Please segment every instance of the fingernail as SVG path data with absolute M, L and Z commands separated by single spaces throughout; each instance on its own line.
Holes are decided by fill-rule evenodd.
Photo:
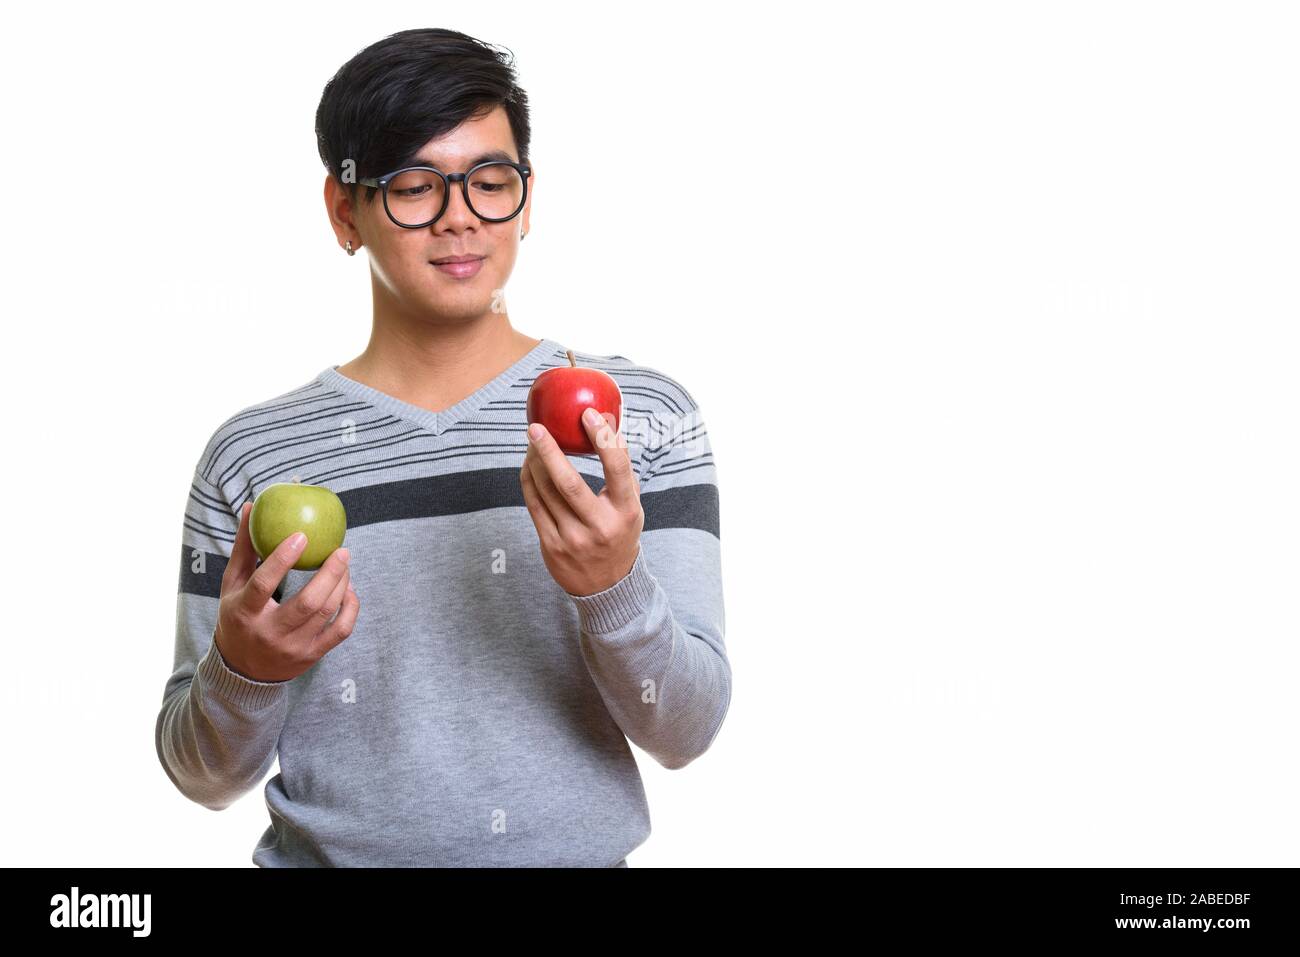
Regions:
M 603 419 L 599 412 L 592 407 L 588 407 L 583 414 L 584 419 L 589 425 L 596 426 L 600 425 Z
M 296 550 L 302 547 L 306 540 L 305 534 L 301 532 L 296 532 L 291 537 L 291 548 Z
M 345 548 L 339 548 L 339 556 L 345 565 L 349 563 L 350 559 L 350 552 Z
M 528 433 L 530 440 L 536 441 L 542 437 L 542 425 L 535 423 L 529 426 Z

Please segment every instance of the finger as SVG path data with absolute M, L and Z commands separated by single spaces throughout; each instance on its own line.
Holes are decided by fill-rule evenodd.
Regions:
M 296 533 L 287 538 L 260 564 L 244 586 L 243 593 L 243 600 L 248 609 L 255 613 L 263 609 L 288 572 L 296 562 L 306 546 L 306 537 L 304 533 L 296 546 L 294 542 Z
M 333 552 L 305 585 L 290 599 L 282 604 L 276 612 L 278 628 L 283 632 L 296 632 L 328 605 L 329 597 L 347 569 L 349 555 L 347 547 L 339 547 Z
M 245 502 L 241 508 L 239 525 L 231 554 L 223 574 L 221 590 L 224 594 L 242 587 L 256 568 L 257 556 L 252 544 L 249 529 L 249 517 L 252 506 L 252 502 Z
M 314 639 L 330 622 L 338 612 L 345 594 L 350 585 L 350 564 L 330 594 L 324 605 L 296 631 L 289 635 L 290 642 L 304 642 L 310 645 Z
M 553 518 L 541 498 L 527 461 L 520 473 L 521 485 L 526 505 L 539 535 L 539 540 L 548 545 L 559 538 L 559 531 Z
M 556 489 L 548 471 L 538 454 L 534 454 L 530 457 L 526 456 L 525 465 L 529 470 L 535 488 L 546 507 L 560 533 L 568 532 L 572 534 L 580 531 L 584 524 L 581 518 L 575 514 L 563 495 Z
M 617 440 L 619 447 L 627 449 L 628 445 L 624 432 L 620 427 L 619 418 L 612 413 L 605 412 L 601 415 L 609 425 Z
M 359 612 L 360 599 L 350 586 L 345 593 L 342 604 L 336 617 L 316 638 L 311 647 L 310 655 L 314 660 L 318 660 L 351 635 Z
M 609 413 L 601 413 L 610 423 L 611 427 L 616 431 L 621 448 L 627 451 L 630 465 L 630 451 L 626 436 L 626 430 L 620 426 L 620 422 Z M 630 473 L 632 486 L 639 502 L 640 485 L 638 476 L 635 467 L 630 467 Z
M 544 426 L 539 425 L 540 438 L 530 439 L 536 452 L 535 460 L 540 460 L 541 470 L 534 463 L 533 472 L 543 496 L 554 515 L 557 509 L 551 497 L 557 493 L 568 507 L 569 512 L 577 517 L 583 525 L 594 526 L 600 514 L 600 504 L 581 474 L 575 469 Z M 563 521 L 560 515 L 555 515 L 557 522 Z M 550 482 L 542 481 L 544 475 Z
M 602 463 L 609 498 L 618 507 L 631 507 L 638 499 L 627 443 L 616 428 L 616 420 L 611 413 L 600 414 L 590 407 L 582 416 L 583 425 Z M 598 420 L 598 424 L 592 424 L 592 412 Z

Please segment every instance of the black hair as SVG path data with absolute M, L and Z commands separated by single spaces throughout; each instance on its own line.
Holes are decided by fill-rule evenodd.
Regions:
M 517 85 L 513 53 L 451 29 L 420 28 L 395 33 L 366 47 L 343 65 L 324 87 L 314 122 L 319 153 L 328 172 L 346 189 L 355 203 L 359 177 L 377 176 L 416 162 L 415 155 L 428 140 L 452 131 L 467 119 L 481 117 L 501 105 L 506 111 L 521 163 L 529 164 L 530 124 L 527 94 Z M 380 191 L 366 188 L 367 202 L 372 204 Z M 345 177 L 344 161 L 354 161 L 349 176 Z

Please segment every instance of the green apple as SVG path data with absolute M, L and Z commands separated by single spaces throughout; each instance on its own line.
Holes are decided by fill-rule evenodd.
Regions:
M 307 537 L 307 545 L 292 568 L 299 570 L 311 570 L 319 568 L 334 550 L 343 544 L 347 526 L 345 510 L 339 497 L 328 488 L 301 483 L 296 480 L 288 483 L 275 483 L 266 488 L 256 497 L 250 516 L 250 536 L 254 549 L 260 558 L 265 559 L 288 537 L 301 530 Z

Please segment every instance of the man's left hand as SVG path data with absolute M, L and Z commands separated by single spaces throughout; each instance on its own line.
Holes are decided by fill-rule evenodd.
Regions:
M 629 573 L 637 557 L 644 517 L 639 498 L 639 484 L 631 465 L 626 439 L 614 426 L 613 414 L 597 415 L 595 425 L 589 419 L 595 410 L 588 410 L 583 417 L 584 428 L 602 463 L 606 485 L 597 496 L 542 424 L 531 425 L 529 446 L 520 475 L 524 498 L 538 534 L 544 563 L 557 583 L 572 596 L 585 597 L 613 586 Z M 532 438 L 531 431 L 539 429 L 540 437 Z

